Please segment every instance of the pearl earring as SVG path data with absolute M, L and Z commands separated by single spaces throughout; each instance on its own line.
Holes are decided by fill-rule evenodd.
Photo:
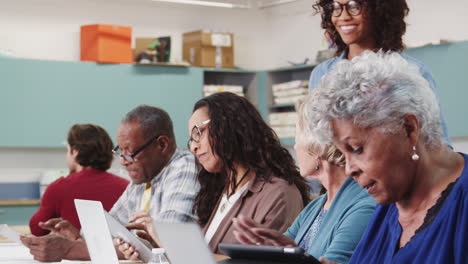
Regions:
M 414 152 L 412 156 L 411 157 L 413 161 L 415 161 L 419 160 L 420 157 L 419 156 L 416 152 L 416 148 L 417 147 L 413 146 L 413 152 Z
M 316 171 L 320 170 L 319 169 L 319 160 L 317 160 L 317 164 L 315 168 Z

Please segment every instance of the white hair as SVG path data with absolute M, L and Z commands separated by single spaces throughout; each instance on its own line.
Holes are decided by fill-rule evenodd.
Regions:
M 344 60 L 337 64 L 334 69 L 325 76 L 318 87 L 306 98 L 302 119 L 307 121 L 306 131 L 323 144 L 328 144 L 332 141 L 333 133 L 331 129 L 331 121 L 335 119 L 347 119 L 352 120 L 353 124 L 362 128 L 374 127 L 385 133 L 393 133 L 402 128 L 403 118 L 406 114 L 413 114 L 418 119 L 421 138 L 426 145 L 431 148 L 439 147 L 443 141 L 439 107 L 434 93 L 425 79 L 421 75 L 417 66 L 409 63 L 397 53 L 385 53 L 381 51 L 377 53 L 367 51 L 349 61 Z

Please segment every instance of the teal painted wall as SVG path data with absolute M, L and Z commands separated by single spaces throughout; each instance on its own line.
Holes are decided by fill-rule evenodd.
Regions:
M 17 225 L 28 225 L 31 217 L 38 209 L 40 205 L 33 205 L 29 206 L 0 206 L 0 224 Z
M 173 120 L 176 136 L 179 146 L 185 146 L 187 135 L 187 121 L 190 116 L 193 105 L 202 95 L 203 72 L 201 68 L 139 66 L 102 64 L 79 62 L 65 62 L 13 59 L 0 59 L 0 74 L 1 84 L 0 115 L 2 122 L 0 141 L 0 146 L 13 147 L 60 147 L 65 140 L 68 130 L 73 123 L 94 123 L 103 126 L 115 141 L 116 130 L 121 119 L 127 111 L 140 104 L 148 104 L 158 106 L 166 110 Z
M 457 43 L 445 44 L 441 45 L 421 47 L 412 49 L 405 51 L 408 55 L 412 56 L 425 63 L 431 71 L 437 84 L 437 90 L 439 97 L 442 110 L 448 124 L 449 134 L 451 137 L 462 136 L 468 136 L 468 109 L 467 105 L 468 93 L 468 42 L 459 42 Z
M 61 147 L 70 126 L 75 123 L 94 123 L 103 126 L 114 139 L 119 122 L 126 112 L 140 104 L 149 104 L 161 107 L 169 112 L 174 122 L 174 128 L 179 146 L 184 146 L 187 139 L 187 122 L 195 102 L 202 97 L 203 74 L 207 69 L 191 67 L 164 67 L 100 64 L 83 62 L 67 62 L 47 61 L 7 58 L 0 58 L 0 82 L 1 86 L 0 105 L 0 116 L 2 123 L 0 133 L 0 147 Z M 450 44 L 424 47 L 407 50 L 406 53 L 424 62 L 430 68 L 437 83 L 441 105 L 449 127 L 450 136 L 468 136 L 468 123 L 464 119 L 468 114 L 465 101 L 468 95 L 468 41 Z M 267 119 L 266 72 L 257 72 L 258 90 L 258 106 L 263 116 Z

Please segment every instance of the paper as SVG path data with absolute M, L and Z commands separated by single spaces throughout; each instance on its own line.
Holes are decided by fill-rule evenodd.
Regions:
M 29 249 L 17 243 L 0 243 L 0 263 L 7 263 L 11 264 L 22 263 L 40 263 L 33 260 L 33 256 L 29 253 Z M 7 225 L 3 225 L 0 227 L 2 234 L 2 236 L 6 236 L 3 232 L 3 228 Z
M 9 227 L 8 225 L 4 224 L 2 225 L 0 225 L 0 235 L 1 235 L 7 238 L 11 241 L 15 242 L 21 245 L 22 245 L 22 243 L 20 239 L 20 233 L 17 232 Z

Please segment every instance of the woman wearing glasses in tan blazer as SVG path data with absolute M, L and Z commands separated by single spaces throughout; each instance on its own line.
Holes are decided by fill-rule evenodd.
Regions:
M 201 186 L 200 191 L 195 200 L 194 209 L 205 234 L 205 238 L 213 252 L 218 253 L 218 243 L 238 243 L 233 233 L 234 229 L 232 219 L 240 215 L 245 215 L 270 228 L 283 232 L 291 224 L 302 209 L 309 202 L 308 193 L 309 189 L 304 179 L 300 175 L 291 156 L 287 150 L 281 146 L 280 142 L 273 130 L 265 123 L 256 109 L 247 99 L 231 93 L 224 92 L 211 95 L 200 100 L 195 104 L 193 113 L 189 121 L 189 127 L 190 139 L 188 144 L 202 168 L 198 175 L 198 180 Z

